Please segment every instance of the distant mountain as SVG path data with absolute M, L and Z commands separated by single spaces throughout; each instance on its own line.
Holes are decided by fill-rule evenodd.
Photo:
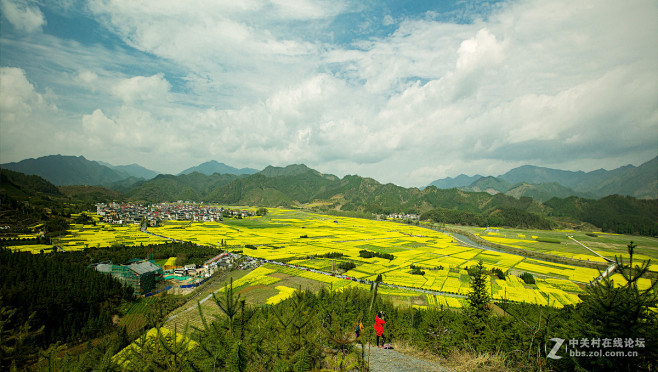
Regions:
M 121 165 L 117 166 L 109 164 L 104 162 L 98 161 L 99 164 L 103 165 L 115 170 L 121 174 L 125 175 L 124 179 L 125 178 L 134 177 L 139 179 L 140 178 L 147 180 L 151 179 L 157 176 L 160 172 L 153 171 L 135 163 L 128 165 Z
M 207 175 L 211 175 L 215 173 L 222 174 L 245 175 L 253 174 L 258 172 L 258 170 L 251 168 L 240 168 L 240 169 L 218 162 L 214 160 L 210 160 L 212 161 L 205 162 L 197 166 L 186 169 L 177 175 L 189 174 L 195 172 Z
M 531 196 L 540 200 L 547 200 L 554 196 L 559 197 L 565 197 L 571 195 L 590 198 L 599 198 L 615 194 L 645 199 L 658 199 L 658 157 L 657 157 L 637 167 L 630 165 L 625 166 L 609 171 L 602 169 L 589 172 L 577 171 L 568 171 L 528 165 L 515 168 L 497 177 L 468 176 L 462 175 L 455 178 L 448 178 L 436 180 L 429 184 L 441 188 L 455 187 L 470 191 L 507 192 L 513 188 L 517 189 L 509 195 L 519 196 Z M 509 186 L 506 191 L 505 183 Z
M 470 185 L 466 187 L 461 187 L 459 188 L 466 191 L 479 192 L 486 192 L 490 194 L 505 193 L 513 186 L 504 180 L 499 178 L 488 176 L 490 177 L 483 177 L 477 180 Z
M 310 168 L 303 164 L 293 164 L 285 167 L 268 166 L 264 169 L 258 173 L 267 177 L 292 176 L 306 173 L 310 172 L 321 177 L 333 180 L 338 180 L 338 177 L 328 174 L 323 174 L 315 170 Z
M 512 184 L 523 183 L 538 184 L 555 182 L 565 186 L 573 188 L 579 183 L 585 180 L 587 176 L 586 172 L 580 171 L 577 172 L 553 169 L 549 168 L 530 165 L 526 165 L 512 169 L 504 174 L 500 175 L 499 178 L 503 179 Z
M 70 185 L 102 185 L 118 181 L 126 178 L 124 174 L 101 164 L 97 162 L 88 160 L 82 156 L 72 156 L 53 155 L 41 157 L 36 159 L 26 159 L 19 162 L 2 164 L 0 167 L 30 175 L 38 175 L 57 186 Z
M 462 174 L 454 178 L 448 177 L 443 179 L 439 179 L 432 182 L 427 186 L 434 186 L 440 189 L 444 189 L 457 188 L 471 185 L 471 184 L 484 176 L 479 175 L 469 176 Z
M 614 175 L 599 182 L 596 186 L 596 194 L 601 195 L 619 194 L 620 195 L 628 195 L 643 199 L 658 199 L 658 156 L 652 160 L 645 163 L 637 167 L 630 166 L 621 168 Z
M 523 182 L 534 184 L 555 182 L 581 193 L 589 193 L 597 197 L 602 197 L 615 194 L 632 196 L 637 198 L 652 199 L 658 198 L 658 157 L 648 161 L 637 167 L 628 165 L 609 171 L 602 169 L 589 172 L 578 171 L 578 172 L 559 170 L 548 168 L 527 165 L 513 169 L 499 177 L 512 184 Z
M 492 194 L 502 193 L 515 198 L 528 197 L 538 201 L 543 202 L 555 197 L 563 198 L 571 196 L 576 196 L 588 198 L 596 198 L 592 193 L 579 192 L 561 185 L 557 182 L 534 184 L 523 182 L 513 185 L 501 178 L 493 177 L 482 177 L 469 186 L 458 188 L 461 190 L 472 192 L 485 192 Z
M 590 193 L 582 193 L 566 187 L 554 182 L 550 183 L 532 184 L 523 182 L 512 186 L 504 194 L 517 198 L 526 197 L 530 197 L 537 201 L 544 202 L 554 197 L 561 198 L 565 198 L 571 196 L 577 196 L 586 198 L 595 199 L 594 195 Z

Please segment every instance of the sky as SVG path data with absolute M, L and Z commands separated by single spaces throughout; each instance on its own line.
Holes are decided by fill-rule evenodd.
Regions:
M 407 187 L 428 185 L 432 180 L 464 174 L 499 175 L 526 164 L 569 170 L 613 169 L 628 164 L 638 165 L 658 156 L 658 3 L 654 0 L 520 0 L 516 1 L 326 0 L 62 0 L 56 1 L 0 0 L 0 164 L 55 154 L 83 156 L 117 165 L 136 163 L 159 172 L 174 174 L 211 159 L 237 167 L 261 168 L 303 163 L 321 172 L 339 175 L 356 174 Z

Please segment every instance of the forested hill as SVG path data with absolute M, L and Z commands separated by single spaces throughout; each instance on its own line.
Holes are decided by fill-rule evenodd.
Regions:
M 237 205 L 282 206 L 291 207 L 309 206 L 321 212 L 336 210 L 368 214 L 379 213 L 387 214 L 399 212 L 424 214 L 422 217 L 448 223 L 459 223 L 473 225 L 500 225 L 517 227 L 548 228 L 558 226 L 559 222 L 568 220 L 575 225 L 585 221 L 610 232 L 630 232 L 647 235 L 658 235 L 658 200 L 640 200 L 630 197 L 608 197 L 597 200 L 573 197 L 552 199 L 544 203 L 525 197 L 516 198 L 502 193 L 492 195 L 486 192 L 471 192 L 455 189 L 441 189 L 431 186 L 421 190 L 414 188 L 405 188 L 391 184 L 382 184 L 373 179 L 350 175 L 341 178 L 331 175 L 326 175 L 302 165 L 292 165 L 284 168 L 268 167 L 261 172 L 247 176 L 219 175 L 206 176 L 198 173 L 180 176 L 162 175 L 152 180 L 137 184 L 124 195 L 127 199 L 138 202 L 192 200 Z
M 293 165 L 284 168 L 268 167 L 261 172 L 251 175 L 214 174 L 209 176 L 199 173 L 176 176 L 170 175 L 160 175 L 151 180 L 138 182 L 126 191 L 120 190 L 113 192 L 100 188 L 56 188 L 43 179 L 34 180 L 24 175 L 12 177 L 23 181 L 3 182 L 2 191 L 6 198 L 10 191 L 19 197 L 13 200 L 29 198 L 29 194 L 43 194 L 35 190 L 46 190 L 59 195 L 64 191 L 68 200 L 76 199 L 79 204 L 97 202 L 104 194 L 113 200 L 146 203 L 185 200 L 221 203 L 228 205 L 244 205 L 298 207 L 311 208 L 319 212 L 352 212 L 364 215 L 397 213 L 401 212 L 421 214 L 426 218 L 445 223 L 459 223 L 473 225 L 496 225 L 516 227 L 545 228 L 569 225 L 578 225 L 587 222 L 605 231 L 649 235 L 658 235 L 658 200 L 639 200 L 632 197 L 609 196 L 598 200 L 574 197 L 554 198 L 542 203 L 529 197 L 515 197 L 501 193 L 492 195 L 486 192 L 471 192 L 455 189 L 439 189 L 433 186 L 422 189 L 401 187 L 393 184 L 382 184 L 373 179 L 350 175 L 340 178 L 318 172 L 303 165 Z M 17 194 L 16 182 L 20 183 L 23 191 Z
M 191 200 L 239 205 L 294 206 L 315 202 L 319 202 L 329 209 L 370 213 L 391 213 L 403 211 L 407 213 L 420 213 L 439 207 L 463 210 L 476 213 L 489 212 L 502 208 L 515 208 L 534 213 L 541 213 L 544 209 L 543 205 L 528 198 L 517 199 L 503 194 L 491 195 L 485 192 L 466 192 L 454 189 L 445 190 L 429 187 L 422 190 L 415 188 L 405 188 L 392 184 L 382 184 L 373 179 L 352 175 L 348 175 L 341 179 L 332 175 L 326 175 L 302 165 L 293 165 L 283 168 L 268 167 L 261 172 L 248 176 L 218 175 L 206 176 L 199 173 L 178 176 L 160 175 L 152 180 L 139 183 L 123 195 L 129 200 L 139 202 L 151 202 L 185 200 Z
M 123 194 L 126 199 L 138 201 L 153 202 L 185 200 L 208 201 L 208 197 L 224 185 L 231 182 L 244 177 L 231 174 L 218 174 L 206 175 L 196 172 L 188 174 L 183 174 L 178 176 L 170 175 L 159 175 L 150 180 L 138 182 L 127 189 Z M 116 191 L 123 191 L 121 188 Z
M 2 164 L 2 168 L 19 172 L 31 175 L 39 175 L 53 184 L 58 186 L 67 185 L 101 185 L 119 181 L 128 177 L 128 175 L 100 164 L 97 162 L 88 160 L 82 156 L 72 156 L 52 155 L 34 159 L 26 159 L 19 162 Z
M 550 216 L 574 218 L 595 225 L 603 230 L 618 233 L 654 236 L 658 236 L 658 200 L 637 199 L 626 196 L 612 195 L 597 200 L 572 197 L 562 199 L 554 198 L 546 202 Z

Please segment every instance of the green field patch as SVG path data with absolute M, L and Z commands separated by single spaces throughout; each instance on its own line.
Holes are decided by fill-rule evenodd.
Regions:
M 410 248 L 418 248 L 426 246 L 426 244 L 424 243 L 411 242 L 407 242 L 403 244 L 400 245 L 402 246 Z
M 240 228 L 240 227 L 252 229 L 260 229 L 279 228 L 284 228 L 290 226 L 287 224 L 281 224 L 271 223 L 266 221 L 260 220 L 251 220 L 246 218 L 244 219 L 225 219 L 222 223 L 228 226 Z
M 357 248 L 369 250 L 379 253 L 385 253 L 392 254 L 397 252 L 406 251 L 405 249 L 394 247 L 389 247 L 391 246 L 386 247 L 377 245 L 369 244 L 365 244 L 357 246 Z
M 131 335 L 135 335 L 145 327 L 147 323 L 147 315 L 150 304 L 156 299 L 152 298 L 138 298 L 127 311 L 125 315 L 120 319 L 119 326 L 125 327 L 128 334 Z

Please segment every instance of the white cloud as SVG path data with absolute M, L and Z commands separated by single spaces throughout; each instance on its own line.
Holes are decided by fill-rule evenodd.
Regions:
M 22 0 L 1 0 L 0 7 L 5 18 L 18 30 L 30 33 L 33 32 L 40 31 L 46 23 L 46 21 L 39 7 L 30 5 L 28 1 Z
M 33 106 L 43 105 L 44 101 L 42 96 L 34 91 L 34 87 L 27 79 L 23 69 L 12 67 L 0 67 L 0 114 L 7 120 L 11 122 L 16 115 L 26 114 L 31 111 Z
M 97 81 L 99 76 L 95 73 L 91 71 L 87 70 L 84 70 L 79 72 L 77 77 L 79 81 L 89 85 Z
M 41 155 L 47 155 L 52 147 L 48 145 L 40 148 L 40 144 L 47 144 L 56 137 L 55 135 L 58 131 L 57 125 L 62 115 L 58 108 L 47 98 L 57 99 L 52 93 L 47 94 L 38 92 L 35 87 L 28 79 L 23 69 L 14 67 L 0 67 L 0 162 L 17 160 L 23 160 L 26 151 L 34 152 L 35 149 Z
M 458 57 L 456 65 L 457 70 L 466 71 L 470 71 L 501 63 L 503 59 L 503 48 L 497 41 L 495 35 L 485 28 L 478 31 L 475 37 L 463 41 L 457 51 Z
M 345 6 L 342 1 L 328 0 L 271 0 L 277 10 L 277 13 L 286 18 L 292 19 L 313 20 L 335 16 L 343 11 Z
M 166 101 L 171 87 L 170 83 L 164 78 L 164 74 L 160 73 L 149 77 L 143 76 L 137 76 L 119 81 L 112 89 L 112 93 L 121 99 L 125 102 L 154 101 Z
M 100 22 L 128 44 L 145 53 L 68 42 L 49 36 L 22 49 L 49 56 L 55 73 L 45 69 L 37 87 L 52 85 L 58 95 L 68 92 L 67 100 L 83 108 L 70 113 L 85 141 L 89 157 L 120 163 L 142 162 L 155 168 L 174 172 L 212 158 L 235 165 L 256 167 L 304 162 L 325 172 L 340 174 L 355 173 L 407 186 L 426 184 L 437 178 L 465 173 L 498 174 L 525 163 L 550 166 L 622 165 L 656 152 L 658 77 L 658 11 L 655 1 L 607 1 L 587 2 L 526 0 L 504 3 L 486 19 L 464 24 L 441 23 L 425 16 L 404 18 L 393 33 L 338 46 L 299 30 L 331 33 L 331 17 L 354 8 L 354 4 L 307 1 L 300 2 L 255 0 L 234 2 L 196 1 L 192 4 L 171 0 L 162 1 L 94 0 L 89 6 Z M 22 96 L 49 101 L 24 78 L 12 72 L 17 90 L 8 97 L 0 96 L 0 104 L 17 108 Z M 21 112 L 28 114 L 36 106 L 26 103 Z M 144 68 L 136 72 L 125 68 L 137 65 Z M 391 16 L 384 23 L 396 22 Z
M 326 8 L 313 1 L 269 4 L 262 1 L 247 1 L 240 7 L 229 2 L 207 1 L 197 1 L 193 4 L 176 1 L 138 2 L 115 0 L 90 2 L 90 8 L 98 17 L 100 21 L 133 47 L 179 64 L 182 71 L 189 71 L 188 82 L 197 84 L 192 87 L 204 98 L 225 94 L 230 90 L 233 96 L 243 100 L 265 99 L 280 88 L 294 83 L 312 69 L 318 57 L 318 47 L 301 39 L 293 33 L 280 32 L 272 24 L 289 21 L 289 18 L 307 18 L 325 17 L 336 12 L 338 8 L 334 6 Z M 211 104 L 212 100 L 208 98 L 206 103 Z

